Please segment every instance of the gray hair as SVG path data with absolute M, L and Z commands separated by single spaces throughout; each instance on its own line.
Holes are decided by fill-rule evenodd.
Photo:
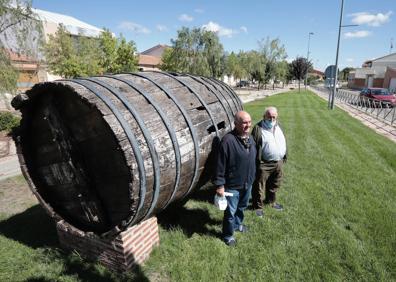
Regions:
M 277 108 L 273 106 L 269 106 L 271 107 L 267 107 L 264 112 L 263 116 L 266 116 L 268 112 L 274 112 L 278 114 Z

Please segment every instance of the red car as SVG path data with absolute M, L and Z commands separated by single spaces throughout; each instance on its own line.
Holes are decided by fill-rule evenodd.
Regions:
M 396 106 L 396 96 L 388 91 L 388 89 L 384 88 L 364 88 L 360 93 L 359 97 L 361 102 L 370 101 L 376 105 L 378 105 L 394 107 Z

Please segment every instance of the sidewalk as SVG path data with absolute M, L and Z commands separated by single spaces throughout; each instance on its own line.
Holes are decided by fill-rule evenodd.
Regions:
M 257 90 L 236 89 L 233 89 L 238 96 L 241 100 L 243 104 L 250 102 L 270 96 L 281 93 L 290 91 L 291 90 L 287 87 L 283 87 L 285 88 L 275 88 L 273 91 L 272 89 L 262 90 L 257 91 Z
M 346 112 L 350 115 L 356 119 L 360 120 L 363 124 L 396 143 L 396 127 L 388 124 L 377 119 L 347 104 L 341 102 L 335 99 L 335 105 Z M 317 90 L 310 87 L 309 86 L 309 90 L 316 94 L 327 101 L 328 97 L 328 93 Z
M 11 155 L 3 158 L 0 158 L 0 181 L 5 179 L 11 177 L 21 174 L 20 166 L 18 158 L 16 154 L 15 155 Z

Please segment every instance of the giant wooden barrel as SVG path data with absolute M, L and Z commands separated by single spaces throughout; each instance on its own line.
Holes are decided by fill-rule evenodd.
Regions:
M 222 136 L 233 128 L 233 115 L 242 108 L 241 101 L 229 86 L 212 78 L 160 72 L 133 73 L 64 80 L 37 84 L 31 90 L 14 98 L 13 105 L 22 112 L 21 127 L 15 138 L 22 170 L 32 190 L 48 213 L 57 220 L 62 219 L 81 230 L 104 235 L 117 233 L 163 210 L 170 204 L 183 199 L 205 180 L 210 172 L 209 154 Z

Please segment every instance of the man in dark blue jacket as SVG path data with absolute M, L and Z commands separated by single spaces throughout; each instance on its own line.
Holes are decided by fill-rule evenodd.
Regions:
M 247 112 L 241 111 L 235 114 L 234 120 L 235 128 L 224 136 L 220 144 L 218 153 L 216 171 L 213 183 L 217 186 L 216 193 L 220 196 L 224 196 L 224 192 L 232 193 L 232 196 L 227 196 L 227 207 L 224 213 L 222 234 L 224 242 L 230 246 L 234 246 L 236 241 L 233 235 L 234 231 L 247 232 L 246 226 L 242 224 L 244 217 L 244 210 L 247 208 L 252 186 L 255 176 L 256 168 L 255 164 L 256 152 L 256 146 L 250 133 L 251 123 L 251 117 Z

